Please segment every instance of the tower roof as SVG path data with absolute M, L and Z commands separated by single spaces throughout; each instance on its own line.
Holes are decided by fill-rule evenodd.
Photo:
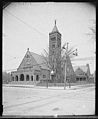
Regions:
M 55 19 L 55 24 L 53 29 L 52 32 L 59 32 L 57 26 L 56 25 L 56 21 Z

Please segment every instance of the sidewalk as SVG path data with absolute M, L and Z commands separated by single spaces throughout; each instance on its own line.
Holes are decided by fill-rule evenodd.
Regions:
M 48 88 L 45 86 L 40 86 L 28 85 L 14 84 L 3 84 L 3 86 L 8 87 L 15 87 L 26 88 L 30 88 L 43 89 L 51 89 L 60 90 L 64 90 L 64 89 L 63 85 L 62 87 L 55 86 L 49 87 Z M 85 88 L 93 86 L 96 86 L 93 84 L 84 84 L 86 85 L 82 84 L 84 85 L 79 85 L 71 86 L 69 89 L 69 86 L 66 86 L 65 90 L 73 90 Z
M 29 85 L 17 84 L 3 84 L 3 86 L 8 87 L 18 87 L 29 88 L 33 88 L 35 86 L 33 85 Z

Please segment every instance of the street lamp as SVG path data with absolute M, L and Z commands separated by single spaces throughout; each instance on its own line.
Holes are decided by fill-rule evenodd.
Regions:
M 77 49 L 73 51 L 73 55 L 78 56 Z
M 53 71 L 55 70 L 52 70 L 50 76 L 51 79 L 54 83 L 54 81 L 53 77 L 55 72 Z

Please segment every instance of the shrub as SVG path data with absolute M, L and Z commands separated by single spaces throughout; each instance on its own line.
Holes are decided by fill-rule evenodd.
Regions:
M 11 81 L 11 77 L 10 73 L 4 72 L 2 74 L 2 83 L 6 84 L 10 82 Z

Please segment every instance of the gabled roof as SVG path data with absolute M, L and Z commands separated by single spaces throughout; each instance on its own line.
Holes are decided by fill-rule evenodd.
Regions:
M 34 67 L 34 68 L 39 70 L 40 69 L 37 65 L 37 62 L 36 61 L 32 56 L 29 51 L 29 49 L 26 53 L 19 66 L 17 69 L 18 70 L 23 70 L 25 68 L 30 67 Z M 27 57 L 28 57 L 28 58 L 27 59 Z
M 73 68 L 75 72 L 79 67 L 83 72 L 87 73 L 88 67 L 85 65 L 81 66 L 74 66 Z
M 85 73 L 82 69 L 78 67 L 75 72 L 76 75 L 84 75 Z
M 45 63 L 45 62 L 44 58 L 40 55 L 33 52 L 30 52 L 30 53 L 35 60 L 36 60 L 37 64 L 40 64 L 38 65 L 42 67 L 40 68 L 47 69 L 49 70 L 49 69 Z

